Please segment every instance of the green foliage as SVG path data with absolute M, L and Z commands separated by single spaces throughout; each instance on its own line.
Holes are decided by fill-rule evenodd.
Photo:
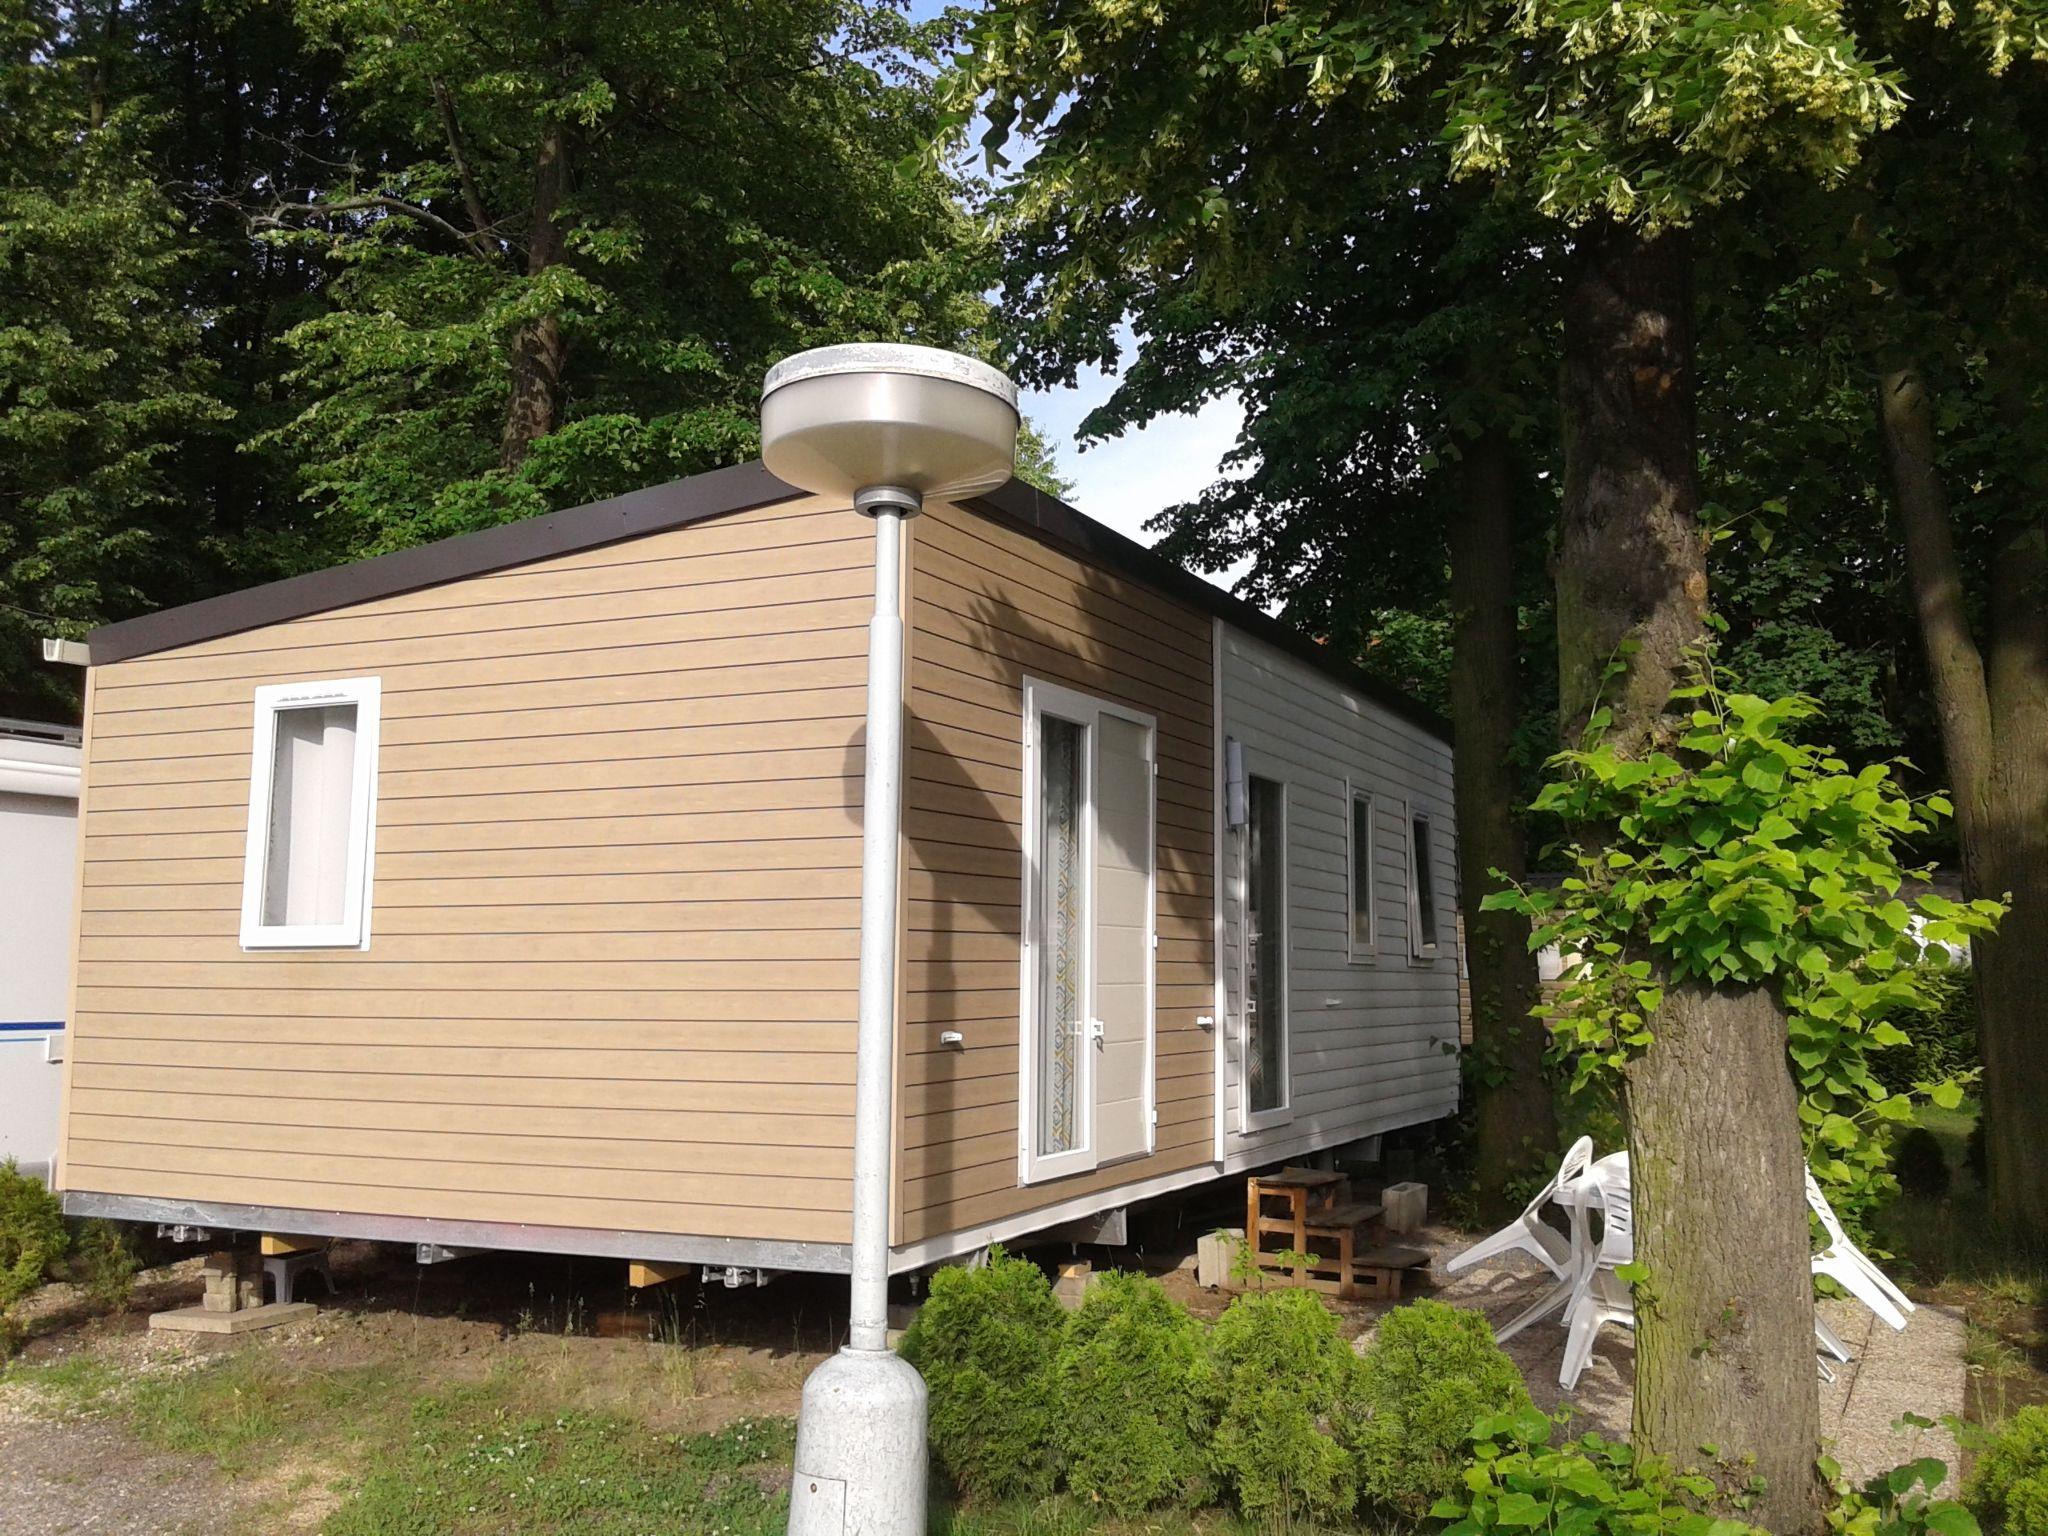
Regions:
M 1938 1137 L 1925 1126 L 1915 1125 L 1906 1129 L 1893 1140 L 1890 1155 L 1890 1168 L 1904 1194 L 1925 1199 L 1939 1199 L 1948 1193 L 1952 1181 L 1946 1155 Z
M 1968 1082 L 1980 1069 L 1977 998 L 1971 974 L 1968 968 L 1938 964 L 1930 958 L 1923 984 L 1928 1007 L 1896 1021 L 1908 1037 L 1904 1043 L 1877 1053 L 1873 1059 L 1874 1076 L 1892 1092 L 1908 1092 L 1921 1083 Z
M 984 313 L 981 237 L 952 201 L 948 174 L 914 159 L 935 128 L 930 65 L 950 23 L 913 24 L 895 6 L 863 0 L 774 0 L 770 3 L 447 4 L 442 0 L 297 0 L 296 13 L 309 36 L 335 51 L 349 135 L 389 146 L 379 160 L 333 167 L 314 197 L 274 201 L 256 215 L 276 247 L 327 266 L 327 305 L 284 337 L 298 362 L 285 384 L 301 408 L 257 440 L 299 462 L 303 494 L 344 550 L 371 553 L 573 504 L 749 457 L 755 450 L 759 375 L 776 357 L 820 341 L 906 338 L 972 346 Z M 514 379 L 530 383 L 535 416 L 514 413 Z
M 62 1258 L 69 1241 L 58 1200 L 41 1182 L 20 1173 L 13 1158 L 0 1162 L 0 1358 L 9 1353 L 19 1337 L 20 1325 L 12 1308 L 42 1285 L 52 1266 Z
M 1212 1451 L 1218 1477 L 1246 1515 L 1257 1520 L 1333 1520 L 1350 1514 L 1358 1498 L 1354 1460 L 1334 1436 L 1335 1426 L 1345 1418 L 1359 1382 L 1359 1360 L 1342 1336 L 1334 1317 L 1311 1292 L 1281 1289 L 1238 1297 L 1215 1325 L 1210 1337 L 1212 1373 L 1206 1385 L 1209 1407 L 1217 1419 Z
M 1965 1490 L 1966 1501 L 1980 1515 L 1991 1536 L 2048 1536 L 2048 1407 L 2032 1406 L 2021 1409 L 1998 1430 L 1988 1446 L 1982 1450 Z
M 942 1267 L 932 1278 L 931 1291 L 903 1345 L 904 1356 L 922 1372 L 929 1391 L 930 1443 L 939 1462 L 960 1492 L 975 1498 L 1039 1497 L 1052 1492 L 1059 1475 L 1058 1418 L 1065 1410 L 1057 1394 L 1056 1364 L 1068 1322 L 1040 1268 L 995 1249 L 981 1268 Z
M 1463 1475 L 1463 1490 L 1440 1498 L 1430 1513 L 1447 1523 L 1441 1536 L 1474 1536 L 1480 1532 L 1508 1529 L 1571 1533 L 1575 1536 L 1767 1536 L 1752 1526 L 1702 1513 L 1700 1506 L 1716 1494 L 1715 1484 L 1707 1477 L 1676 1474 L 1656 1459 L 1637 1459 L 1628 1445 L 1592 1434 L 1551 1447 L 1552 1420 L 1539 1410 L 1529 1407 L 1479 1420 L 1471 1431 L 1471 1459 Z
M 1936 1458 L 1921 1458 L 1876 1476 L 1859 1489 L 1843 1478 L 1838 1463 L 1824 1456 L 1819 1467 L 1834 1498 L 1828 1513 L 1828 1530 L 1844 1536 L 1981 1536 L 1978 1522 L 1963 1504 L 1934 1496 L 1947 1474 L 1947 1464 Z M 1908 1413 L 1900 1422 L 1901 1426 L 1931 1427 L 1933 1421 Z
M 1499 1348 L 1483 1315 L 1424 1298 L 1386 1313 L 1363 1357 L 1357 1394 L 1339 1434 L 1356 1459 L 1360 1491 L 1367 1502 L 1409 1519 L 1423 1517 L 1437 1500 L 1461 1489 L 1466 1447 L 1473 1425 L 1481 1419 L 1509 1415 L 1531 1406 L 1520 1370 Z
M 1201 1326 L 1149 1276 L 1106 1273 L 1096 1281 L 1069 1322 L 1057 1357 L 1058 1444 L 1069 1490 L 1124 1517 L 1164 1505 L 1193 1506 L 1205 1502 L 1208 1492 L 1208 1416 L 1199 1390 L 1207 1364 Z
M 1618 1070 L 1654 1040 L 1653 1017 L 1670 985 L 1770 986 L 1789 1014 L 1789 1053 L 1811 1165 L 1852 1212 L 1889 1187 L 1883 1128 L 1910 1118 L 1912 1097 L 1886 1089 L 1872 1070 L 1873 1054 L 1908 1041 L 1892 1017 L 1934 1005 L 1912 920 L 1924 918 L 1924 942 L 1963 941 L 1990 930 L 2002 908 L 1993 901 L 1957 902 L 1929 893 L 1910 906 L 1897 895 L 1904 874 L 1898 848 L 1950 812 L 1940 797 L 1910 801 L 1882 763 L 1852 773 L 1840 757 L 1797 738 L 1820 711 L 1810 698 L 1767 699 L 1727 690 L 1703 656 L 1698 681 L 1673 695 L 1689 722 L 1669 749 L 1625 758 L 1608 742 L 1560 754 L 1537 806 L 1570 824 L 1603 828 L 1599 846 L 1576 845 L 1566 852 L 1572 872 L 1556 889 L 1523 889 L 1485 897 L 1484 907 L 1520 911 L 1533 919 L 1532 948 L 1554 943 L 1583 959 L 1548 1016 L 1579 1083 Z M 1956 1083 L 1921 1084 L 1938 1104 L 1961 1099 Z M 1606 727 L 1607 710 L 1593 714 L 1589 740 Z
M 226 415 L 199 350 L 201 319 L 180 301 L 191 245 L 180 214 L 157 184 L 143 146 L 146 125 L 130 112 L 94 117 L 90 64 L 67 52 L 65 20 L 56 8 L 16 2 L 0 13 L 0 397 L 0 714 L 63 712 L 69 680 L 38 670 L 38 635 L 81 635 L 93 625 L 137 611 L 193 557 L 207 520 L 180 503 L 175 464 Z
M 99 1313 L 124 1310 L 132 1294 L 134 1276 L 142 1265 L 128 1227 L 118 1222 L 96 1218 L 85 1221 L 70 1241 L 69 1277 L 79 1286 L 88 1303 Z

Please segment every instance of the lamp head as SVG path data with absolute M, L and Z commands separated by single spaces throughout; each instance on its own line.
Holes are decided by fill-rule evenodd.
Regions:
M 815 349 L 791 357 L 771 368 L 764 381 L 761 406 L 763 458 L 769 470 L 785 482 L 816 494 L 850 498 L 884 487 L 951 500 L 983 494 L 1004 484 L 1012 476 L 1019 419 L 1016 387 L 1002 372 L 986 364 L 942 349 L 903 344 L 855 343 Z

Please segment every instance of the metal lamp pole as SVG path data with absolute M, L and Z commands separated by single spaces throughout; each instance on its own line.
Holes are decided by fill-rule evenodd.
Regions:
M 869 628 L 852 1217 L 850 1322 L 847 1346 L 807 1377 L 802 1397 L 789 1528 L 790 1536 L 921 1536 L 926 1527 L 927 1392 L 920 1374 L 887 1347 L 889 1178 L 893 1090 L 898 868 L 903 748 L 903 624 L 900 601 L 904 524 L 923 504 L 916 491 L 884 486 L 859 491 L 854 505 L 874 522 L 875 605 Z
M 869 634 L 851 1233 L 851 1304 L 848 1343 L 806 1379 L 800 1412 L 789 1528 L 791 1536 L 923 1536 L 926 1526 L 927 1392 L 918 1372 L 886 1346 L 904 700 L 902 587 L 906 520 L 920 513 L 926 493 L 955 498 L 991 491 L 1010 476 L 1018 421 L 1015 386 L 989 365 L 935 349 L 895 344 L 852 344 L 800 354 L 771 369 L 763 390 L 763 452 L 768 468 L 789 483 L 822 495 L 846 495 L 875 528 L 874 605 Z

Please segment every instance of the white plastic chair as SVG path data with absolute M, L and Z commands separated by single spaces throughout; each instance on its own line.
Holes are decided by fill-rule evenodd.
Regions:
M 1516 1220 L 1446 1261 L 1445 1270 L 1455 1274 L 1488 1259 L 1514 1252 L 1526 1253 L 1543 1265 L 1555 1279 L 1536 1302 L 1496 1332 L 1496 1340 L 1505 1340 L 1566 1301 L 1577 1281 L 1581 1260 L 1575 1244 L 1579 1237 L 1579 1216 L 1573 1214 L 1574 1236 L 1569 1240 L 1541 1218 L 1544 1206 L 1554 1198 L 1565 1198 L 1591 1165 L 1593 1149 L 1590 1137 L 1581 1137 L 1569 1148 L 1550 1181 L 1539 1191 Z
M 1633 1328 L 1635 1322 L 1631 1287 L 1614 1272 L 1633 1260 L 1632 1194 L 1626 1164 L 1595 1164 L 1576 1186 L 1581 1216 L 1574 1229 L 1584 1230 L 1590 1219 L 1588 1208 L 1597 1203 L 1604 1217 L 1598 1248 L 1588 1246 L 1566 1310 L 1567 1342 L 1559 1376 L 1560 1387 L 1570 1392 L 1589 1361 L 1597 1333 L 1610 1322 Z
M 1826 1247 L 1811 1257 L 1812 1274 L 1828 1276 L 1896 1331 L 1904 1331 L 1908 1315 L 1917 1308 L 1847 1236 L 1837 1216 L 1809 1169 L 1805 1179 L 1806 1199 L 1828 1239 Z

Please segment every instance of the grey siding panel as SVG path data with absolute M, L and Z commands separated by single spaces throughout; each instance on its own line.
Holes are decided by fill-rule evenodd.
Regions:
M 1231 834 L 1223 851 L 1224 954 L 1221 961 L 1227 989 L 1225 1153 L 1234 1165 L 1282 1159 L 1455 1111 L 1458 1092 L 1458 939 L 1452 917 L 1458 900 L 1450 744 L 1276 648 L 1226 625 L 1222 633 L 1223 731 L 1242 744 L 1247 772 L 1287 785 L 1288 965 L 1290 1119 L 1247 1131 L 1242 1110 L 1243 1011 L 1241 906 L 1244 879 L 1242 838 Z M 1376 952 L 1370 963 L 1353 962 L 1349 952 L 1348 792 L 1354 787 L 1374 794 Z M 1409 947 L 1408 812 L 1430 814 L 1439 946 L 1433 961 L 1411 961 Z

